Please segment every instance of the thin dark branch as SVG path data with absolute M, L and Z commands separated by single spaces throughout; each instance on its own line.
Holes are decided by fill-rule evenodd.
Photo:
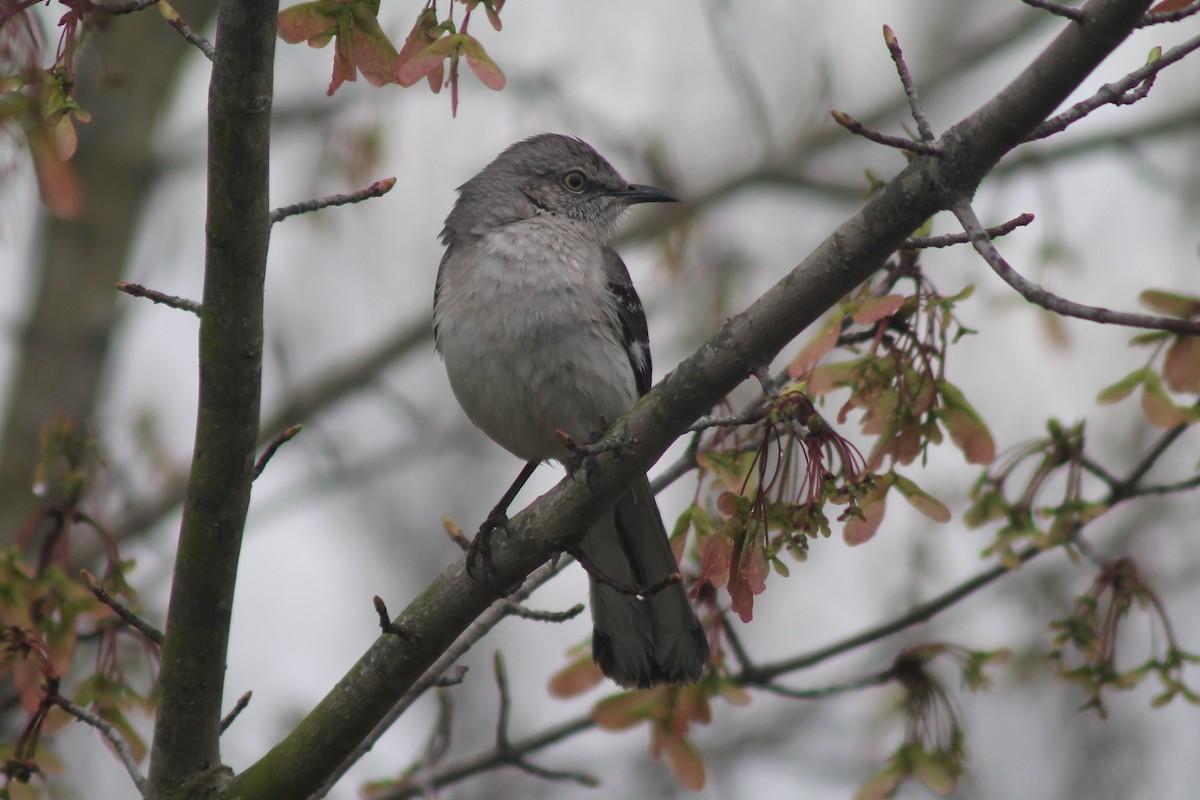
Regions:
M 534 610 L 517 603 L 509 603 L 509 613 L 513 616 L 533 621 L 556 623 L 562 623 L 574 618 L 581 614 L 587 608 L 582 604 L 577 604 L 566 610 L 557 612 Z
M 233 708 L 221 721 L 220 730 L 222 734 L 228 729 L 240 714 L 247 708 L 252 697 L 252 691 L 247 691 L 238 699 Z
M 735 676 L 739 682 L 752 685 L 759 685 L 784 674 L 807 668 L 924 622 L 1009 573 L 1010 569 L 1004 565 L 998 565 L 987 569 L 929 600 L 915 605 L 907 612 L 895 618 L 816 650 L 791 658 L 759 666 Z M 1017 562 L 1024 563 L 1047 551 L 1032 545 L 1016 553 Z
M 212 61 L 215 56 L 215 48 L 207 39 L 197 33 L 179 14 L 174 7 L 168 4 L 161 4 L 159 9 L 166 21 L 187 41 L 199 49 L 208 60 Z
M 682 576 L 678 571 L 672 572 L 655 582 L 646 586 L 642 586 L 624 581 L 608 574 L 588 558 L 579 546 L 571 546 L 567 550 L 584 569 L 590 577 L 622 594 L 639 597 L 647 597 L 655 595 L 670 586 L 682 582 Z
M 964 201 L 954 204 L 950 209 L 962 224 L 975 249 L 1001 278 L 1027 300 L 1034 304 L 1063 316 L 1073 317 L 1103 324 L 1111 324 L 1153 330 L 1165 330 L 1177 333 L 1200 334 L 1200 322 L 1185 319 L 1118 312 L 1098 307 L 1083 305 L 1060 297 L 1027 280 L 1014 270 L 1000 254 L 983 228 L 969 203 Z
M 118 282 L 115 286 L 118 290 L 132 296 L 148 299 L 157 304 L 161 304 L 191 313 L 199 317 L 202 312 L 201 304 L 195 301 L 180 297 L 167 294 L 150 289 L 136 283 Z
M 396 178 L 392 177 L 379 180 L 362 190 L 353 193 L 332 195 L 279 208 L 272 211 L 270 217 L 272 223 L 276 223 L 291 216 L 307 213 L 330 207 L 356 203 L 369 199 L 383 196 L 393 188 L 396 182 Z
M 1105 502 L 1110 506 L 1137 495 L 1140 483 L 1158 461 L 1188 428 L 1188 425 L 1178 425 L 1163 434 L 1159 439 L 1132 469 L 1126 478 L 1110 485 L 1110 493 Z
M 935 156 L 942 156 L 942 149 L 936 145 L 881 133 L 867 128 L 861 123 L 849 115 L 839 110 L 832 110 L 831 114 L 837 123 L 851 132 L 879 144 L 893 148 L 922 155 Z
M 163 642 L 163 633 L 138 616 L 119 601 L 109 595 L 92 574 L 86 570 L 81 570 L 81 576 L 94 596 L 111 609 L 125 622 L 140 633 L 147 639 L 156 645 L 161 646 Z
M 903 53 L 894 32 L 891 27 L 885 25 L 883 29 L 885 41 L 902 83 L 910 108 L 912 116 L 918 127 L 918 132 L 922 142 L 933 144 L 935 140 L 933 132 L 918 95 L 909 69 L 903 57 Z
M 523 757 L 594 728 L 595 723 L 591 716 L 585 714 L 546 729 L 539 733 L 509 744 L 506 754 L 501 752 L 496 747 L 477 755 L 446 766 L 431 775 L 407 775 L 404 782 L 372 795 L 373 800 L 397 800 L 421 796 L 427 787 L 435 789 L 451 785 L 470 777 L 493 770 L 504 762 L 505 757 Z
M 1026 5 L 1043 10 L 1055 15 L 1069 19 L 1075 22 L 1080 22 L 1083 18 L 1083 13 L 1079 8 L 1068 6 L 1048 0 L 1022 0 Z
M 254 467 L 252 480 L 257 480 L 261 475 L 269 462 L 279 448 L 300 433 L 303 427 L 298 423 L 287 428 L 275 436 L 267 446 L 257 460 Z
M 970 236 L 965 233 L 956 233 L 935 236 L 915 237 L 906 240 L 901 248 L 910 250 L 940 248 L 970 243 Z M 1029 225 L 1035 218 L 1033 214 L 1025 213 L 1000 225 L 985 229 L 987 234 L 991 238 L 1007 235 L 1018 228 Z
M 1104 85 L 1092 96 L 1071 106 L 1068 110 L 1047 120 L 1037 127 L 1024 141 L 1028 142 L 1045 138 L 1063 130 L 1102 106 L 1111 104 L 1118 105 L 1134 103 L 1145 96 L 1158 73 L 1163 69 L 1180 60 L 1200 47 L 1200 35 L 1171 49 L 1114 83 Z
M 853 681 L 810 689 L 799 689 L 783 686 L 772 681 L 742 684 L 752 686 L 777 695 L 794 699 L 815 700 L 859 690 L 884 685 L 895 679 L 895 672 L 893 668 L 889 668 L 863 677 Z
M 751 425 L 760 421 L 769 413 L 769 408 L 760 407 L 733 414 L 704 416 L 691 425 L 687 430 L 695 432 L 717 427 L 725 428 Z
M 1132 496 L 1161 495 L 1170 494 L 1192 490 L 1200 487 L 1200 474 L 1189 479 L 1167 484 L 1161 484 L 1141 487 L 1133 491 Z
M 133 782 L 140 796 L 145 797 L 147 793 L 147 780 L 140 770 L 128 744 L 112 725 L 58 694 L 53 694 L 48 699 L 80 721 L 94 728 L 103 735 L 113 748 Z

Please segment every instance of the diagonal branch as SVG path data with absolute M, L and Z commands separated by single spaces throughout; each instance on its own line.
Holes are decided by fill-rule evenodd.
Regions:
M 1098 307 L 1084 305 L 1060 297 L 1027 280 L 1014 270 L 999 252 L 968 202 L 964 201 L 953 205 L 951 210 L 963 226 L 977 252 L 1003 280 L 1030 302 L 1061 315 L 1102 323 L 1188 334 L 1200 334 L 1200 322 L 1172 317 L 1162 317 L 1113 311 Z
M 111 724 L 55 693 L 49 700 L 80 721 L 96 729 L 110 744 L 132 780 L 140 796 L 147 797 L 147 781 L 140 771 L 129 745 Z

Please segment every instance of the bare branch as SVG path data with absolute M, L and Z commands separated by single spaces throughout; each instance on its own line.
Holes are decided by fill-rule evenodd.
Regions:
M 885 25 L 883 29 L 885 41 L 896 68 L 910 106 L 910 111 L 918 127 L 918 131 L 922 142 L 933 143 L 935 139 L 933 132 L 918 96 L 912 77 L 895 34 L 891 27 Z
M 187 41 L 196 47 L 211 62 L 215 56 L 215 49 L 211 42 L 198 34 L 194 30 L 179 14 L 173 6 L 165 0 L 157 2 L 158 9 L 166 21 Z
M 894 680 L 895 672 L 893 668 L 889 668 L 849 682 L 811 689 L 800 689 L 783 686 L 770 680 L 756 683 L 746 683 L 742 685 L 755 687 L 777 695 L 794 699 L 815 700 L 860 690 L 884 685 Z
M 328 207 L 357 203 L 369 199 L 383 196 L 393 188 L 396 182 L 396 178 L 392 177 L 379 180 L 364 189 L 357 192 L 346 194 L 336 194 L 287 206 L 273 210 L 270 215 L 271 222 L 276 223 L 291 216 L 315 211 Z
M 598 786 L 599 780 L 584 772 L 550 770 L 533 764 L 525 759 L 522 753 L 515 752 L 508 735 L 509 718 L 511 709 L 511 697 L 508 685 L 506 667 L 501 653 L 497 651 L 494 656 L 494 671 L 499 694 L 499 709 L 496 734 L 496 743 L 497 765 L 508 765 L 516 767 L 533 776 L 552 781 L 571 781 L 586 786 Z
M 1200 47 L 1200 36 L 1197 36 L 1152 59 L 1148 63 L 1114 83 L 1104 85 L 1091 97 L 1075 104 L 1066 111 L 1042 123 L 1026 138 L 1026 142 L 1045 138 L 1063 130 L 1102 106 L 1111 104 L 1115 105 L 1130 104 L 1146 96 L 1158 72 L 1183 58 Z
M 94 596 L 114 611 L 120 618 L 150 641 L 159 646 L 163 643 L 163 633 L 135 614 L 119 601 L 109 595 L 92 574 L 86 570 L 81 570 L 80 574 Z
M 405 782 L 372 793 L 373 800 L 401 800 L 422 795 L 427 788 L 438 789 L 492 770 L 503 763 L 503 757 L 523 757 L 594 728 L 596 724 L 589 714 L 585 714 L 546 729 L 539 733 L 509 744 L 507 752 L 502 755 L 497 747 L 446 766 L 430 774 L 406 776 Z
M 922 155 L 939 156 L 943 153 L 941 148 L 936 145 L 881 133 L 868 129 L 848 114 L 838 110 L 832 110 L 831 114 L 837 123 L 851 132 L 874 142 L 890 147 Z
M 905 241 L 901 248 L 910 250 L 940 248 L 963 244 L 970 243 L 970 236 L 964 233 L 922 237 L 914 237 Z M 1029 225 L 1035 218 L 1033 214 L 1025 213 L 1000 225 L 984 230 L 991 239 L 1008 234 L 1020 227 Z
M 1188 334 L 1200 334 L 1200 322 L 1176 318 L 1117 312 L 1098 307 L 1084 305 L 1059 297 L 1028 281 L 1015 271 L 999 253 L 968 202 L 963 201 L 953 205 L 951 210 L 963 226 L 976 250 L 1000 277 L 1028 301 L 1063 316 L 1072 317 L 1100 323 Z
M 150 289 L 135 283 L 119 282 L 114 285 L 118 290 L 134 297 L 146 298 L 157 304 L 161 304 L 191 313 L 199 317 L 202 310 L 201 304 L 195 301 L 180 297 L 167 294 Z
M 280 447 L 300 433 L 303 427 L 298 423 L 287 428 L 274 437 L 257 460 L 254 467 L 252 480 L 256 480 L 262 474 L 271 458 Z
M 987 569 L 929 600 L 915 605 L 907 612 L 895 618 L 816 650 L 791 658 L 745 670 L 735 677 L 740 683 L 759 685 L 784 674 L 807 668 L 924 622 L 1012 571 L 1006 565 L 998 565 Z M 1024 563 L 1047 551 L 1032 545 L 1015 554 L 1017 562 Z
M 221 720 L 220 730 L 222 734 L 228 729 L 240 714 L 243 711 L 247 708 L 252 697 L 252 691 L 247 691 L 236 701 L 234 708 Z
M 533 621 L 556 623 L 565 622 L 576 617 L 587 608 L 582 604 L 577 604 L 566 610 L 557 612 L 533 610 L 517 603 L 509 603 L 509 613 L 513 616 Z
M 111 724 L 57 694 L 52 694 L 48 699 L 80 721 L 94 728 L 101 733 L 113 748 L 134 784 L 140 796 L 147 797 L 147 780 L 140 770 L 129 746 Z
M 738 427 L 752 424 L 761 421 L 770 410 L 762 406 L 735 414 L 706 416 L 699 419 L 688 428 L 689 431 L 700 431 L 711 428 L 719 427 L 723 428 Z

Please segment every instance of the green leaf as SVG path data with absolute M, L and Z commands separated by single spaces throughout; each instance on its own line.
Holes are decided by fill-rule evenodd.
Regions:
M 941 421 L 954 444 L 962 451 L 968 463 L 975 464 L 989 464 L 995 459 L 996 451 L 995 442 L 986 425 L 978 413 L 970 404 L 959 389 L 947 381 L 938 381 L 937 388 L 943 404 L 943 409 L 940 415 Z
M 502 90 L 506 83 L 504 74 L 487 53 L 479 42 L 472 37 L 466 36 L 461 50 L 470 68 L 484 85 L 496 91 Z
M 941 523 L 947 523 L 951 518 L 951 512 L 945 505 L 921 489 L 911 480 L 897 473 L 893 473 L 896 489 L 906 498 L 911 505 L 931 520 Z
M 1132 372 L 1116 383 L 1109 386 L 1102 390 L 1097 397 L 1097 402 L 1104 406 L 1114 404 L 1126 398 L 1153 373 L 1148 368 L 1142 368 Z

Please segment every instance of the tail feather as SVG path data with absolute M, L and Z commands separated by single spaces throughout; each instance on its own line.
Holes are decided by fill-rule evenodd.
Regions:
M 590 588 L 594 628 L 593 657 L 604 673 L 620 685 L 645 688 L 664 683 L 684 684 L 697 681 L 708 658 L 708 641 L 681 584 L 670 585 L 645 598 L 625 594 L 592 578 Z M 640 480 L 617 503 L 612 513 L 598 521 L 586 534 L 581 544 L 585 556 L 601 573 L 622 582 L 644 587 L 652 585 L 679 569 L 647 479 Z

